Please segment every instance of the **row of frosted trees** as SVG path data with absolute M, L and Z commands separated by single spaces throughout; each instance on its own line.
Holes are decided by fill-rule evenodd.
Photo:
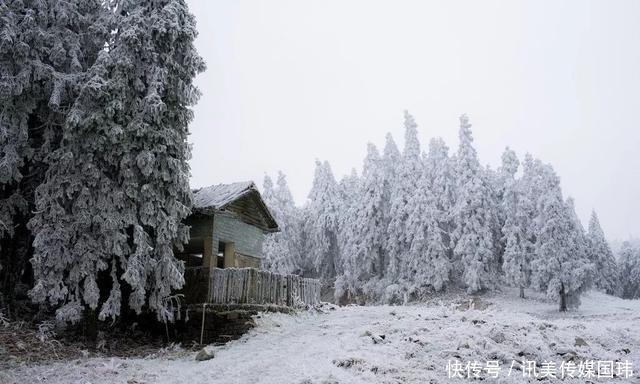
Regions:
M 416 123 L 411 115 L 404 112 L 405 140 L 403 151 L 399 151 L 391 135 L 387 135 L 383 153 L 370 143 L 361 174 L 353 173 L 336 182 L 328 162 L 317 162 L 313 185 L 306 204 L 302 209 L 295 206 L 283 174 L 279 174 L 276 185 L 266 176 L 263 195 L 284 229 L 265 242 L 266 267 L 279 272 L 297 272 L 334 281 L 336 299 L 342 302 L 403 302 L 420 299 L 429 293 L 459 286 L 471 293 L 492 289 L 503 283 L 518 287 L 523 297 L 525 288 L 536 289 L 559 301 L 561 311 L 578 304 L 581 292 L 593 287 L 612 293 L 619 289 L 616 263 L 595 213 L 591 217 L 588 230 L 584 229 L 575 212 L 572 198 L 565 199 L 560 187 L 560 180 L 550 165 L 528 155 L 521 161 L 509 147 L 503 152 L 501 165 L 496 171 L 481 165 L 474 147 L 470 123 L 465 115 L 460 118 L 458 150 L 452 155 L 442 139 L 432 139 L 425 152 L 421 152 Z

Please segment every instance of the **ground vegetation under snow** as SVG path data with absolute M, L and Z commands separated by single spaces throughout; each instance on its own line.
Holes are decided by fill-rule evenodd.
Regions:
M 294 315 L 266 314 L 256 319 L 258 326 L 240 339 L 221 346 L 209 347 L 215 358 L 205 361 L 195 361 L 195 353 L 180 348 L 145 358 L 88 358 L 43 365 L 16 367 L 0 373 L 0 382 L 7 383 L 199 383 L 294 383 L 298 384 L 325 383 L 442 383 L 469 382 L 468 378 L 448 378 L 447 363 L 456 360 L 461 363 L 499 361 L 501 369 L 498 378 L 489 378 L 484 371 L 481 375 L 490 382 L 516 383 L 539 382 L 540 377 L 524 378 L 519 366 L 521 361 L 556 362 L 558 370 L 563 360 L 578 363 L 589 361 L 629 361 L 636 372 L 640 367 L 640 301 L 624 300 L 597 292 L 587 293 L 580 309 L 562 313 L 557 312 L 557 304 L 534 294 L 523 300 L 517 297 L 517 291 L 509 289 L 502 292 L 471 298 L 462 294 L 441 295 L 421 304 L 402 306 L 324 306 L 319 310 Z M 634 372 L 633 377 L 591 378 L 591 382 L 640 382 L 640 375 Z M 564 379 L 546 377 L 541 382 L 585 383 L 586 378 Z

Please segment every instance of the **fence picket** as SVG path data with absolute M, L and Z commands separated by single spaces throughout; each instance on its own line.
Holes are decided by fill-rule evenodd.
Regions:
M 318 279 L 303 278 L 297 275 L 282 275 L 252 268 L 232 268 L 222 269 L 216 268 L 211 271 L 208 283 L 208 301 L 212 304 L 269 304 L 292 307 L 296 307 L 316 305 L 320 302 L 320 293 L 321 283 Z

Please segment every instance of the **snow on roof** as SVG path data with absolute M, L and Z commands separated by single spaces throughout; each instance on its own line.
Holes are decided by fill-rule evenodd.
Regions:
M 257 187 L 252 181 L 247 181 L 228 184 L 220 184 L 193 190 L 194 197 L 193 206 L 194 210 L 207 214 L 214 213 L 211 211 L 226 210 L 227 206 L 239 199 L 250 194 L 254 194 L 253 203 L 253 209 L 251 206 L 242 208 L 237 207 L 233 210 L 241 216 L 243 221 L 258 227 L 267 232 L 275 232 L 279 231 L 278 225 L 275 219 L 263 200 Z
M 227 184 L 219 184 L 206 187 L 200 189 L 194 190 L 194 198 L 193 207 L 197 209 L 209 208 L 220 209 L 231 202 L 236 200 L 252 190 L 258 190 L 252 181 L 246 181 Z

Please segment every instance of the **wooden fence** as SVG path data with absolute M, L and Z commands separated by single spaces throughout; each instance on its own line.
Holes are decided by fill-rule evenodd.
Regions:
M 319 280 L 301 277 L 296 275 L 282 275 L 252 268 L 231 268 L 221 269 L 215 268 L 209 273 L 207 294 L 205 299 L 201 288 L 194 290 L 202 292 L 197 294 L 205 302 L 212 304 L 244 304 L 285 306 L 295 308 L 319 304 L 321 284 Z M 198 276 L 196 285 L 200 285 L 205 274 L 200 269 Z M 191 296 L 191 300 L 196 298 Z

